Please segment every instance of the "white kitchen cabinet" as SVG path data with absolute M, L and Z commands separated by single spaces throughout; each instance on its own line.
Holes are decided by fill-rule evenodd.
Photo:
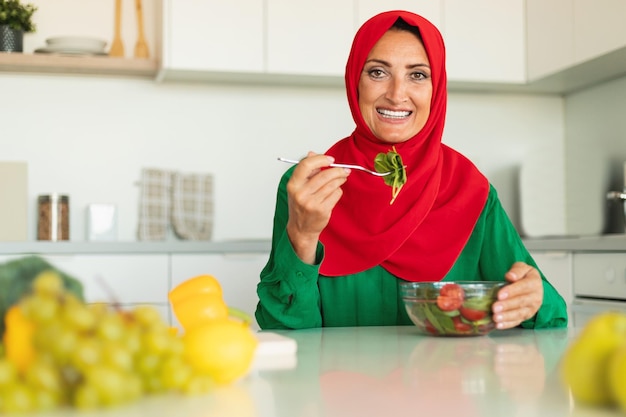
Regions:
M 443 28 L 447 60 L 447 73 L 449 81 L 468 82 L 512 83 L 522 84 L 526 82 L 526 56 L 524 0 L 444 0 L 443 17 Z
M 594 316 L 610 311 L 618 311 L 626 314 L 626 252 L 600 253 L 575 253 L 573 260 L 573 279 L 575 299 L 572 307 L 574 315 L 574 324 L 578 327 L 583 326 Z
M 249 314 L 253 320 L 253 327 L 258 328 L 254 316 L 258 299 L 256 288 L 260 278 L 260 272 L 267 262 L 269 254 L 263 253 L 232 253 L 228 254 L 171 254 L 171 288 L 175 287 L 182 282 L 199 275 L 208 274 L 214 276 L 221 284 L 225 302 L 230 306 L 241 310 Z M 179 326 L 173 314 L 173 325 Z
M 333 0 L 300 1 L 286 0 L 267 0 L 267 72 L 278 74 L 302 74 L 318 76 L 343 76 L 347 59 L 356 27 L 354 11 L 354 1 L 350 0 L 339 1 Z
M 84 297 L 86 302 L 102 302 L 111 303 L 118 302 L 125 307 L 144 304 L 153 305 L 162 313 L 163 318 L 169 322 L 169 313 L 167 295 L 169 287 L 169 258 L 167 254 L 135 254 L 131 255 L 113 254 L 109 255 L 105 254 L 38 254 L 44 259 L 55 267 L 79 280 L 83 286 Z M 25 256 L 24 255 L 8 255 L 0 258 L 0 263 Z
M 575 60 L 574 49 L 574 9 L 573 0 L 526 0 L 527 63 L 528 79 L 531 81 L 551 74 L 573 65 Z
M 163 35 L 162 66 L 168 70 L 232 72 L 263 72 L 264 50 L 263 0 L 218 1 L 214 0 L 163 0 Z
M 142 255 L 138 254 L 128 255 L 117 254 L 113 255 L 49 255 L 43 254 L 42 257 L 55 266 L 80 280 L 83 284 L 85 299 L 89 302 L 112 302 L 117 301 L 123 304 L 150 303 L 167 303 L 169 260 L 167 254 Z
M 571 306 L 574 299 L 573 285 L 572 260 L 572 253 L 563 251 L 532 251 L 531 255 L 546 278 L 555 288 L 564 299 L 568 307 L 568 316 L 572 316 Z M 570 327 L 574 324 L 570 318 L 569 323 Z
M 426 18 L 437 27 L 441 32 L 443 0 L 387 0 L 383 2 L 379 0 L 357 0 L 357 27 L 373 16 L 381 12 L 391 10 L 405 10 L 416 13 Z
M 574 271 L 574 293 L 576 296 L 620 300 L 626 300 L 626 252 L 622 253 L 578 253 L 574 254 L 573 273 Z
M 626 48 L 626 26 L 623 22 L 626 17 L 626 3 L 622 0 L 553 0 L 547 2 L 543 0 L 526 0 L 528 64 L 528 80 L 532 81 L 582 65 L 590 63 L 604 55 Z M 595 67 L 590 67 L 588 71 L 601 74 L 609 64 L 599 64 Z M 579 74 L 584 73 L 585 69 L 580 69 Z
M 576 63 L 587 61 L 617 49 L 626 47 L 626 26 L 624 22 L 626 18 L 626 1 L 622 0 L 573 0 L 575 30 L 574 34 L 575 56 Z

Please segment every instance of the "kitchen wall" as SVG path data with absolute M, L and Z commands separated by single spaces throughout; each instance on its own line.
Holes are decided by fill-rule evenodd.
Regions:
M 213 238 L 217 240 L 270 238 L 276 185 L 286 165 L 276 161 L 277 156 L 298 158 L 310 150 L 322 152 L 336 140 L 349 134 L 353 126 L 343 90 L 338 88 L 278 87 L 255 85 L 162 84 L 149 80 L 80 76 L 26 75 L 0 73 L 2 127 L 0 135 L 0 161 L 28 161 L 29 181 L 29 239 L 36 239 L 36 199 L 39 194 L 59 192 L 70 195 L 71 240 L 85 241 L 86 206 L 90 203 L 114 203 L 119 209 L 118 240 L 131 241 L 136 239 L 139 175 L 142 167 L 162 168 L 184 172 L 212 173 L 215 178 L 215 222 Z M 564 100 L 558 96 L 452 93 L 449 101 L 448 122 L 444 141 L 471 157 L 497 187 L 504 205 L 515 223 L 519 224 L 517 172 L 524 154 L 543 143 L 553 143 L 560 147 L 564 138 Z
M 567 96 L 564 100 L 564 107 L 566 138 L 566 177 L 576 179 L 569 182 L 567 191 L 574 201 L 572 215 L 582 219 L 593 214 L 587 210 L 582 212 L 581 207 L 588 207 L 583 201 L 593 199 L 596 203 L 592 210 L 605 216 L 605 232 L 624 232 L 624 222 L 609 217 L 621 214 L 619 208 L 615 211 L 615 206 L 606 203 L 605 196 L 607 190 L 621 190 L 625 187 L 624 180 L 624 165 L 626 158 L 626 76 L 621 78 L 595 86 Z M 576 174 L 583 168 L 593 174 L 582 177 Z

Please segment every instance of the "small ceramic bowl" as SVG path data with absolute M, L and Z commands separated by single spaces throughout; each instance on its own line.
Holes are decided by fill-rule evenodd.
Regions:
M 484 335 L 495 329 L 495 324 L 492 319 L 492 304 L 497 298 L 498 291 L 509 283 L 501 281 L 458 281 L 454 282 L 409 282 L 401 284 L 402 297 L 409 317 L 421 333 L 428 335 L 443 336 L 471 336 Z

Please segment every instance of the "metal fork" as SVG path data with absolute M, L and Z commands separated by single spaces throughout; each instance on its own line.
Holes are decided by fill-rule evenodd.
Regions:
M 358 165 L 331 163 L 330 167 L 346 168 L 358 170 L 368 173 L 372 175 L 381 177 L 386 176 L 393 173 L 392 171 L 380 173 L 380 172 L 373 171 Z M 298 164 L 300 161 L 283 158 L 279 157 L 278 160 L 284 162 L 294 164 Z

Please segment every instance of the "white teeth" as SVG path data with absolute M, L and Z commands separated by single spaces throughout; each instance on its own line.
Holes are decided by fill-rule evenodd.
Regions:
M 394 111 L 383 109 L 377 109 L 378 113 L 385 117 L 392 118 L 403 118 L 408 116 L 412 113 L 408 111 Z

